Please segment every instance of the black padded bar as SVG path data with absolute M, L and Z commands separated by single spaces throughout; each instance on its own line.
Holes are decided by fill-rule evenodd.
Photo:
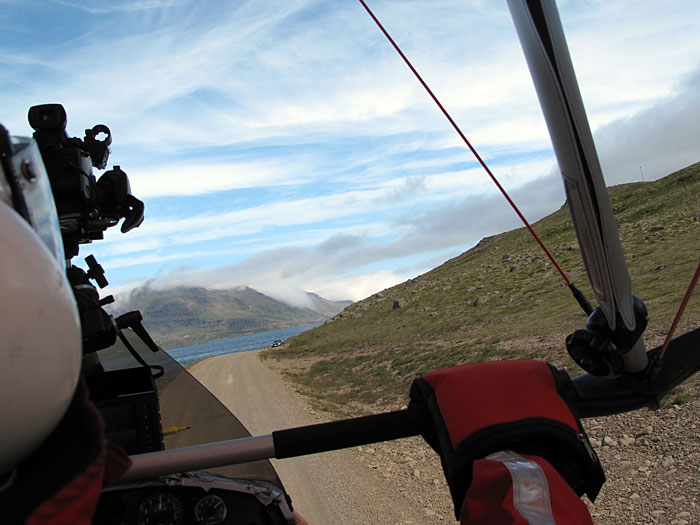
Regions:
M 409 418 L 406 410 L 401 410 L 356 418 L 277 431 L 272 433 L 276 458 L 281 459 L 345 448 L 418 435 L 419 431 L 415 423 Z
M 657 378 L 651 383 L 624 377 L 613 380 L 604 379 L 586 374 L 573 379 L 570 395 L 580 417 L 584 418 L 604 416 L 642 408 L 658 406 L 658 401 L 672 388 L 700 369 L 700 328 L 673 340 Z M 409 418 L 406 410 L 401 410 L 356 418 L 277 431 L 272 433 L 276 458 L 281 459 L 413 436 L 421 434 L 415 423 Z M 658 352 L 657 348 L 649 351 L 652 362 Z

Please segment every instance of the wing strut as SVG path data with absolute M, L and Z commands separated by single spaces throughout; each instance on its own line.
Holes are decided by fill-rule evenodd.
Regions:
M 599 306 L 590 318 L 586 331 L 578 331 L 568 347 L 571 354 L 583 368 L 599 375 L 616 376 L 623 372 L 638 373 L 647 369 L 648 360 L 641 336 L 646 324 L 646 310 L 642 302 L 631 294 L 631 284 L 604 180 L 557 9 L 553 0 L 507 0 L 535 86 L 548 128 L 562 176 L 573 221 L 586 270 Z M 608 358 L 604 366 L 599 361 L 600 355 L 611 352 L 619 355 Z

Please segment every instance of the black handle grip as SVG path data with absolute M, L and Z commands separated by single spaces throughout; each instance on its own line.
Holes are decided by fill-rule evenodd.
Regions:
M 418 435 L 420 430 L 409 417 L 406 410 L 402 410 L 337 421 L 277 431 L 272 433 L 276 458 L 281 459 L 345 448 Z
M 658 406 L 658 401 L 674 387 L 700 370 L 700 327 L 672 341 L 663 363 L 648 375 L 640 378 L 625 376 L 612 380 L 585 374 L 572 379 L 569 394 L 580 418 L 604 416 L 642 408 Z M 419 428 L 408 415 L 407 409 L 344 420 L 277 431 L 273 432 L 274 456 L 279 459 L 299 456 L 419 435 Z M 650 362 L 655 362 L 660 346 L 649 351 Z

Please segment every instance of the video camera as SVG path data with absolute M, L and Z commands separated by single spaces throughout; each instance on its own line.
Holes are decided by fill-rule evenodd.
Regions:
M 121 230 L 124 233 L 140 225 L 144 216 L 144 204 L 131 194 L 128 176 L 117 166 L 106 172 L 97 180 L 91 168 L 105 169 L 109 157 L 112 138 L 109 128 L 101 124 L 86 130 L 83 139 L 67 137 L 66 130 L 67 119 L 65 109 L 59 104 L 45 104 L 30 108 L 28 117 L 31 127 L 35 130 L 34 137 L 39 147 L 48 174 L 55 200 L 67 261 L 78 255 L 79 245 L 102 239 L 104 231 L 124 218 Z
M 109 157 L 112 138 L 109 128 L 101 123 L 86 131 L 83 139 L 69 137 L 66 132 L 67 115 L 61 104 L 46 104 L 31 107 L 27 115 L 49 179 L 58 217 L 67 265 L 67 276 L 72 286 L 80 314 L 84 353 L 90 353 L 114 345 L 119 329 L 131 327 L 152 350 L 159 350 L 141 324 L 141 313 L 130 312 L 115 319 L 102 307 L 114 301 L 112 295 L 100 299 L 97 289 L 90 281 L 94 281 L 101 289 L 108 285 L 104 271 L 92 255 L 85 259 L 88 266 L 87 272 L 69 263 L 72 258 L 78 255 L 79 245 L 102 239 L 104 231 L 125 218 L 120 230 L 125 233 L 140 225 L 144 218 L 144 203 L 132 195 L 127 174 L 117 165 L 97 179 L 93 174 L 92 168 L 105 169 Z

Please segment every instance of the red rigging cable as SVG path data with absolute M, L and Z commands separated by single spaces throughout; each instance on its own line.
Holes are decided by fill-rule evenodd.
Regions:
M 362 5 L 421 84 L 427 92 L 484 169 L 545 253 L 562 277 L 571 290 L 575 298 L 587 314 L 592 313 L 592 308 L 583 294 L 571 281 L 543 242 L 523 215 L 517 206 L 493 174 L 481 157 L 421 76 L 401 50 L 378 19 L 367 5 L 364 0 L 359 0 Z
M 670 328 L 658 357 L 659 361 L 663 358 L 672 338 L 674 332 L 683 314 L 700 276 L 700 260 L 682 301 Z

